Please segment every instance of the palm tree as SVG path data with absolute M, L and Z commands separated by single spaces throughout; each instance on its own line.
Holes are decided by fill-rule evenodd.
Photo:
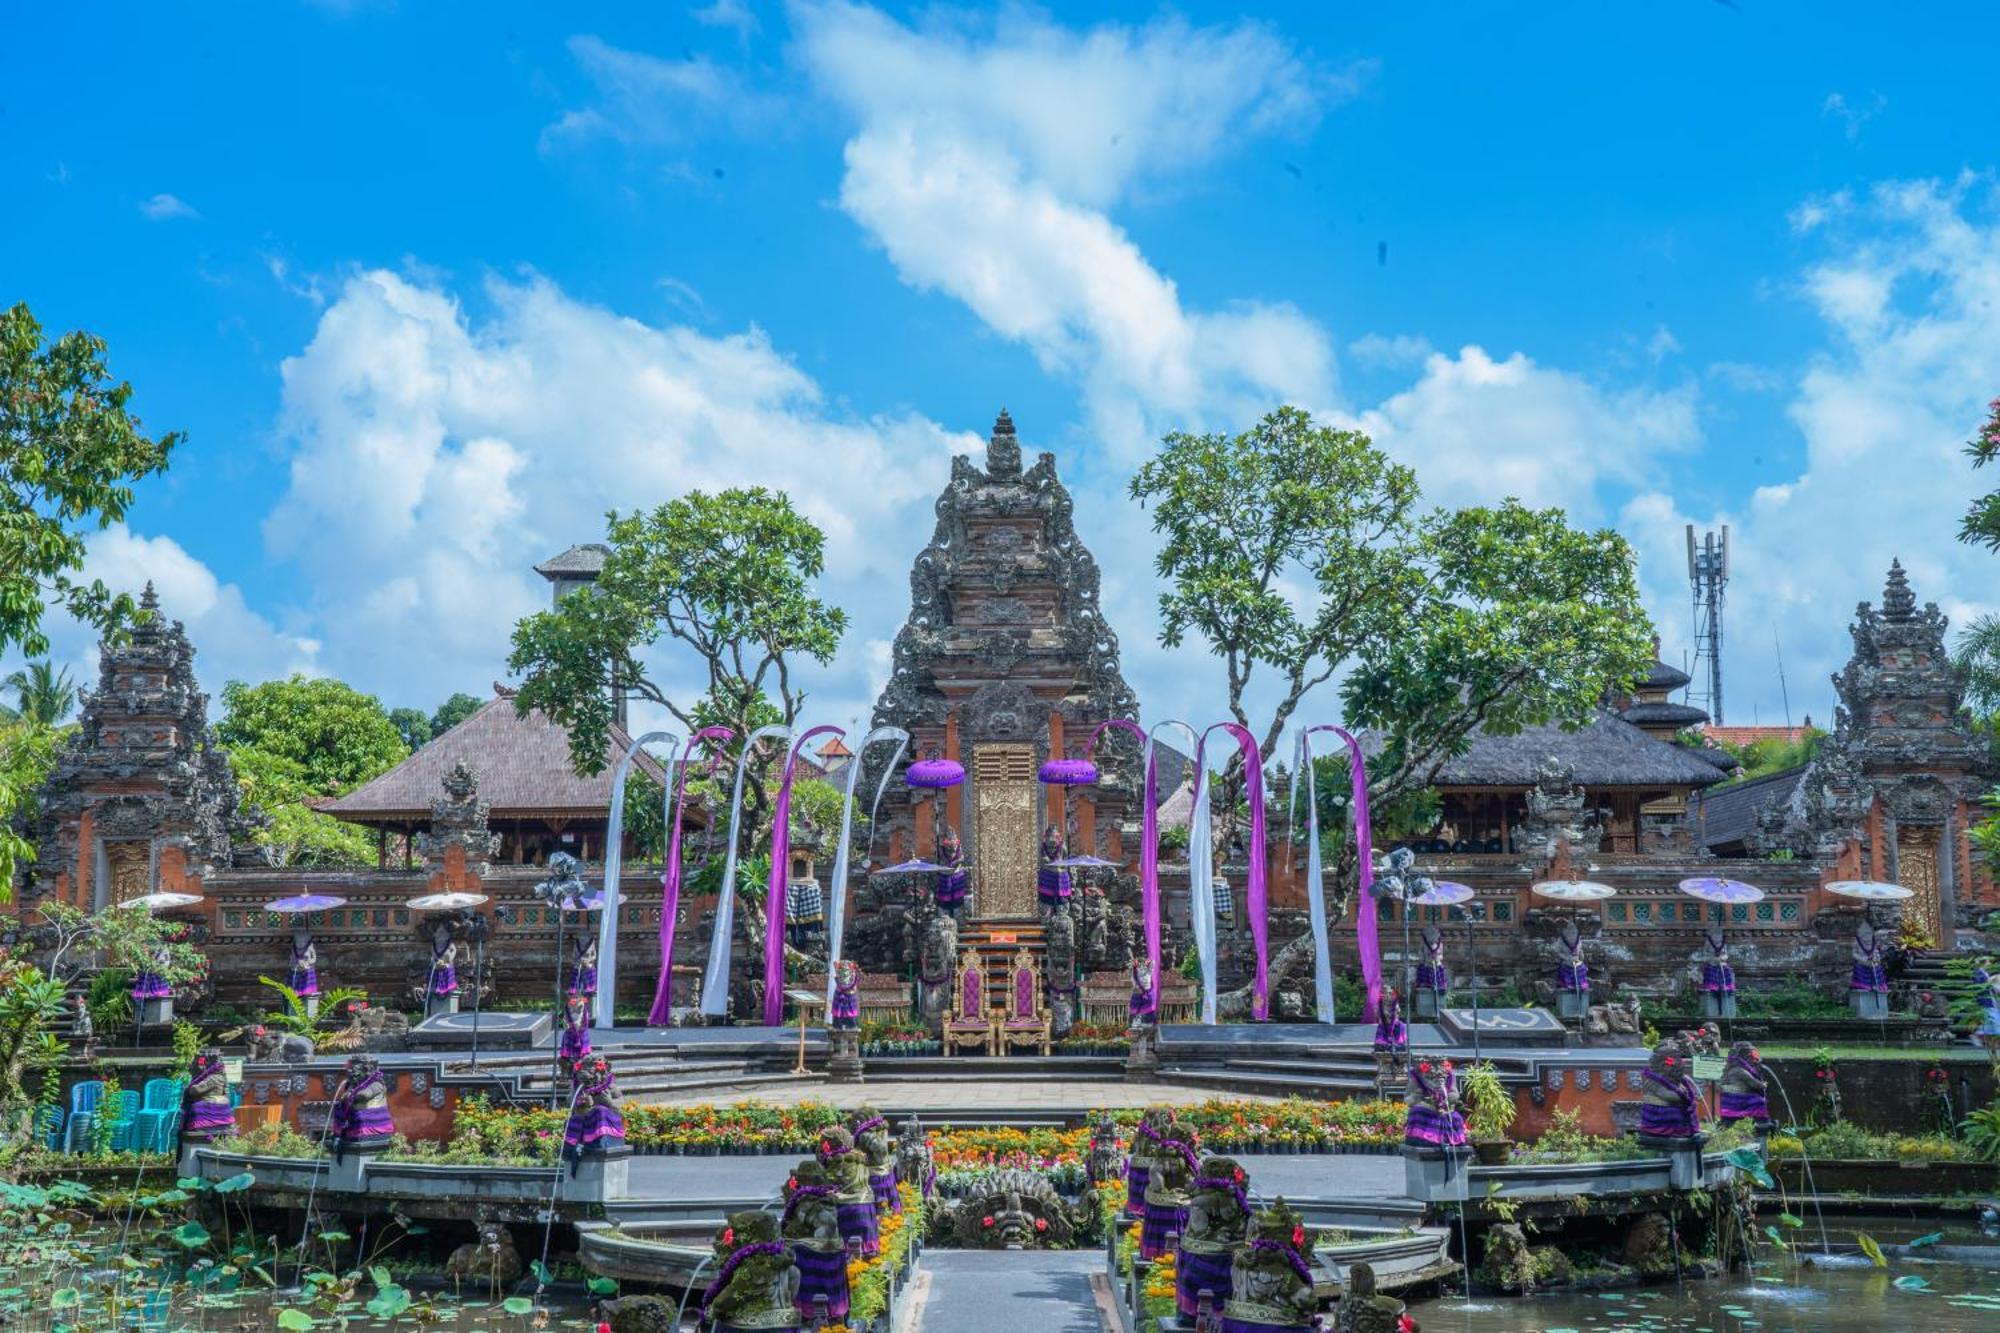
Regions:
M 2000 712 L 2000 616 L 1989 613 L 1976 618 L 1961 631 L 1953 657 L 1957 665 L 1967 673 L 1966 703 L 1979 713 Z
M 28 663 L 25 668 L 11 673 L 0 686 L 13 693 L 16 703 L 15 715 L 23 720 L 53 727 L 66 719 L 76 704 L 78 692 L 67 668 L 57 669 L 47 660 Z

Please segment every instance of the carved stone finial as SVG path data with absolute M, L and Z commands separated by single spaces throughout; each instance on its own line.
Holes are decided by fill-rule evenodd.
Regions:
M 1021 452 L 1015 428 L 1009 413 L 1003 408 L 996 418 L 989 441 L 987 460 L 987 471 L 993 478 L 1018 477 L 1021 472 Z
M 1913 618 L 1915 607 L 1915 598 L 1899 560 L 1892 558 L 1892 564 L 1888 573 L 1883 598 L 1883 615 L 1885 619 L 1894 622 L 1906 622 Z
M 477 793 L 478 785 L 476 773 L 462 760 L 455 764 L 442 781 L 443 787 L 456 803 L 464 803 Z
M 148 580 L 144 586 L 139 604 L 141 609 L 150 612 L 157 612 L 159 604 L 157 594 L 153 582 Z

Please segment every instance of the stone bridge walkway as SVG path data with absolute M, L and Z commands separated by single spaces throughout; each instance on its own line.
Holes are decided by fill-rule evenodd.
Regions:
M 1069 1252 L 1004 1252 L 932 1250 L 925 1253 L 918 1287 L 911 1292 L 907 1324 L 899 1324 L 894 1333 L 1106 1333 L 1117 1326 L 1110 1315 L 1110 1290 L 1100 1281 L 1092 1282 L 1105 1263 L 1100 1249 Z

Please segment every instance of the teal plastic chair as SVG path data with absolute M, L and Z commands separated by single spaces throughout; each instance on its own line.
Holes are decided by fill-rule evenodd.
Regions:
M 153 1078 L 145 1084 L 133 1134 L 133 1147 L 143 1152 L 167 1152 L 174 1148 L 178 1130 L 185 1079 L 177 1078 Z
M 63 1133 L 66 1116 L 60 1106 L 51 1105 L 44 1108 L 37 1117 L 37 1133 L 39 1139 L 45 1147 L 51 1151 L 60 1151 L 63 1146 Z
M 64 1151 L 73 1153 L 89 1146 L 90 1138 L 106 1086 L 101 1080 L 83 1080 L 72 1087 L 70 1111 L 63 1141 Z
M 132 1151 L 136 1146 L 134 1139 L 137 1117 L 141 1104 L 140 1093 L 132 1091 L 120 1091 L 108 1109 L 100 1107 L 100 1114 L 108 1115 L 109 1135 L 109 1148 L 113 1151 Z

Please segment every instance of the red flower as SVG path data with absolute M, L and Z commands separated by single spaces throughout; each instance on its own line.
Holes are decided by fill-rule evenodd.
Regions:
M 734 1236 L 733 1227 L 726 1227 L 722 1237 L 722 1241 L 725 1246 L 734 1244 Z
M 992 1215 L 987 1215 L 982 1218 L 982 1226 L 989 1228 L 994 1225 L 994 1219 Z
M 1035 1221 L 1035 1228 L 1037 1232 L 1045 1232 L 1048 1226 L 1046 1219 L 1038 1218 Z
M 1295 1226 L 1292 1235 L 1292 1241 L 1295 1248 L 1299 1248 L 1303 1246 L 1306 1234 L 1303 1226 Z

